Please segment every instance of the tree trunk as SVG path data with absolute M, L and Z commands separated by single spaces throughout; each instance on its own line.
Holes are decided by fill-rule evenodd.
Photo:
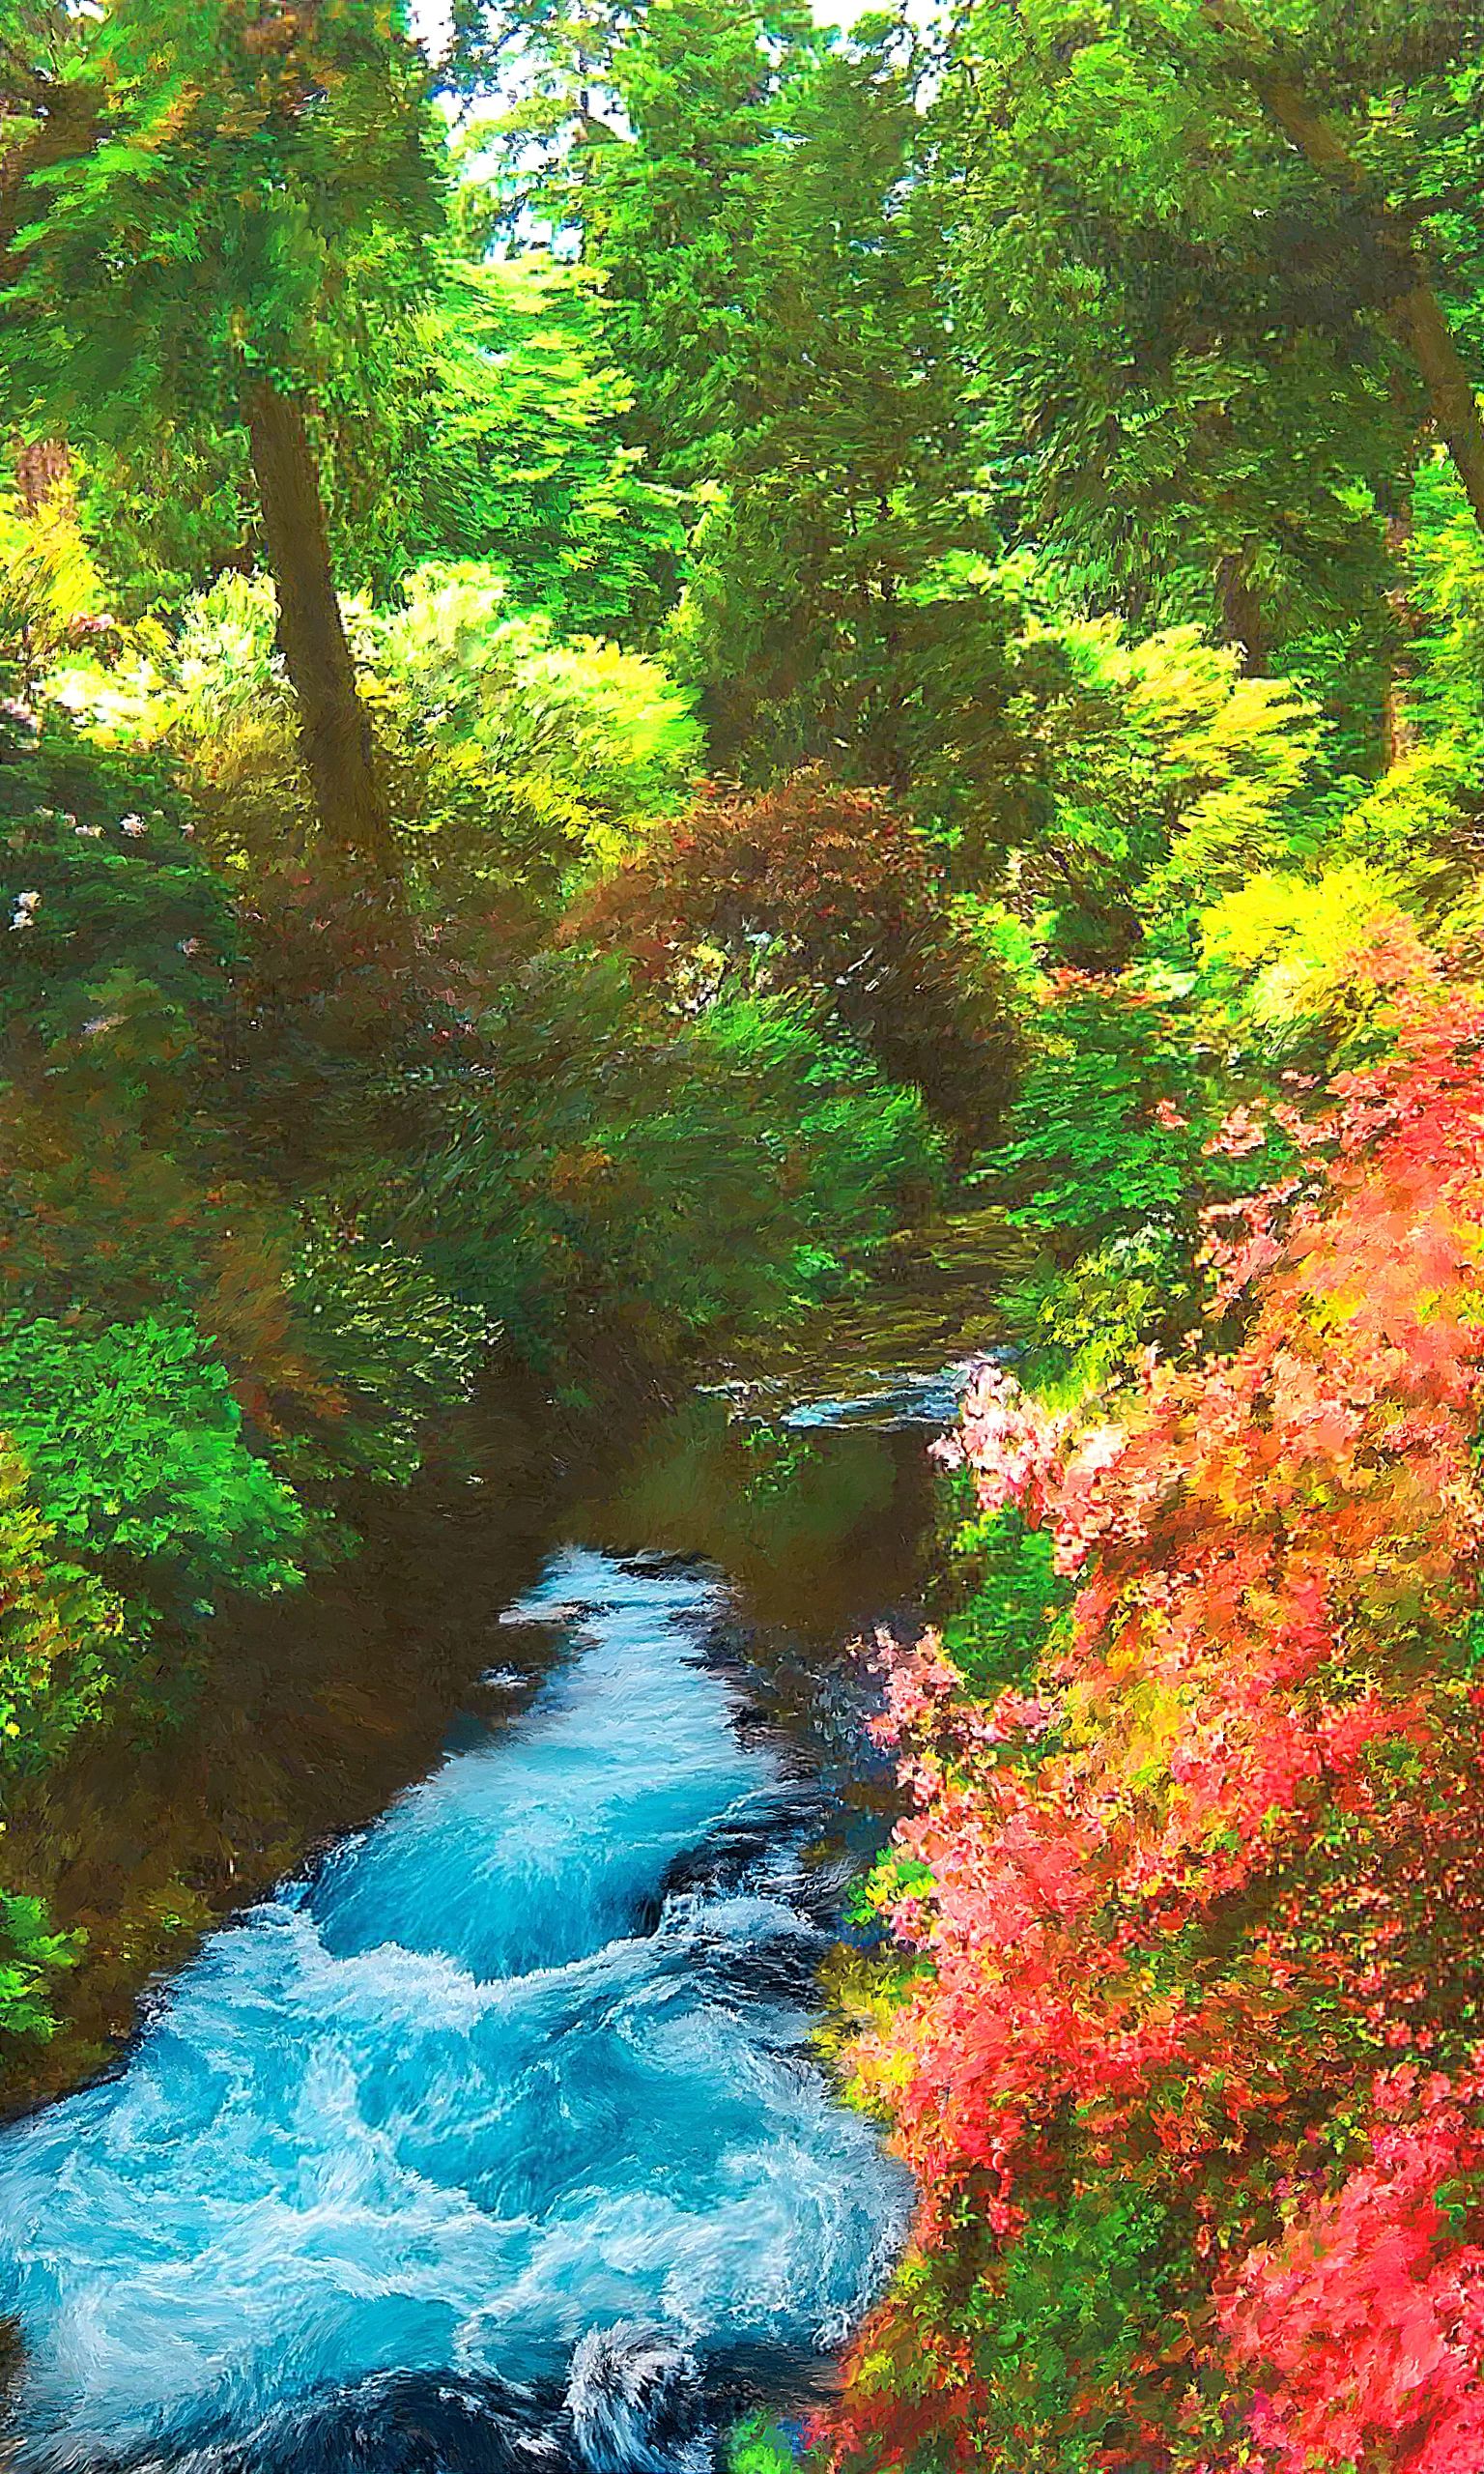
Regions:
M 1406 697 L 1415 668 L 1413 647 L 1421 618 L 1405 587 L 1405 555 L 1413 531 L 1410 512 L 1388 518 L 1386 525 L 1386 545 L 1398 578 L 1385 596 L 1395 623 L 1395 639 L 1388 664 L 1384 697 L 1383 717 L 1386 766 L 1396 765 L 1416 748 L 1419 733 L 1407 710 Z
M 1389 321 L 1395 335 L 1411 352 L 1424 379 L 1438 430 L 1445 441 L 1480 529 L 1484 532 L 1484 421 L 1475 393 L 1435 294 L 1413 255 L 1418 280 L 1397 303 Z
M 52 439 L 24 443 L 17 449 L 15 457 L 15 477 L 20 499 L 29 516 L 37 516 L 50 500 L 65 492 L 71 497 L 72 485 L 71 453 L 64 441 Z
M 1363 206 L 1370 221 L 1374 255 L 1386 269 L 1389 304 L 1384 314 L 1393 336 L 1410 355 L 1424 383 L 1437 430 L 1446 444 L 1480 528 L 1484 532 L 1484 415 L 1432 284 L 1427 264 L 1412 233 L 1374 192 L 1365 170 L 1281 62 L 1270 37 L 1238 0 L 1202 0 L 1207 22 L 1233 42 L 1233 64 L 1267 113 L 1320 176 Z
M 332 576 L 319 472 L 300 399 L 261 379 L 245 391 L 243 405 L 269 558 L 278 603 L 278 643 L 300 711 L 301 749 L 322 834 L 338 862 L 399 922 L 404 916 L 402 873 L 385 804 L 375 779 L 370 723 L 357 688 L 355 670 Z
M 1240 550 L 1224 554 L 1217 561 L 1215 582 L 1221 607 L 1221 642 L 1241 651 L 1243 673 L 1250 677 L 1264 675 L 1268 651 L 1260 594 L 1252 579 L 1257 544 L 1249 539 Z

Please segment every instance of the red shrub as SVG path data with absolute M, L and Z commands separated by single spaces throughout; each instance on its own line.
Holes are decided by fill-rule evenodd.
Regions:
M 993 1125 L 1005 1095 L 1014 1046 L 1008 980 L 992 950 L 961 918 L 928 843 L 876 793 L 836 786 L 819 772 L 808 772 L 762 795 L 713 792 L 584 898 L 567 922 L 567 933 L 620 946 L 631 955 L 642 976 L 699 1001 L 724 981 L 815 992 L 875 1054 L 893 1079 L 915 1086 L 951 1121 L 976 1136 Z
M 909 2467 L 978 2461 L 1026 2468 L 1065 2461 L 1025 2402 L 1037 2381 L 996 2322 L 1029 2225 L 1099 2222 L 1137 2194 L 1158 2230 L 1149 2296 L 1127 2304 L 1119 2342 L 1056 2339 L 1074 2465 L 1232 2473 L 1240 2466 L 1469 2474 L 1483 2461 L 1484 2162 L 1476 2050 L 1484 2053 L 1484 1736 L 1467 1643 L 1484 1515 L 1475 1453 L 1484 1334 L 1484 1003 L 1447 992 L 1416 955 L 1385 1063 L 1337 1081 L 1330 1115 L 1301 1129 L 1307 1177 L 1245 1212 L 1221 1254 L 1225 1300 L 1251 1298 L 1242 1345 L 1195 1368 L 1155 1364 L 1104 1424 L 1073 1436 L 991 1372 L 967 1405 L 957 1443 L 984 1502 L 1050 1527 L 1059 1565 L 1080 1587 L 1031 1692 L 976 1707 L 933 1644 L 900 1661 L 890 1699 L 915 1809 L 900 1829 L 897 1933 L 930 1961 L 890 2028 L 858 2054 L 862 2079 L 889 2102 L 925 2190 L 921 2264 L 867 2342 L 854 2392 L 829 2432 L 834 2460 Z

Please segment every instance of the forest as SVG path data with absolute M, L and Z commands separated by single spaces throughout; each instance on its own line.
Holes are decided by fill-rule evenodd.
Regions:
M 374 1728 L 343 1653 L 312 1743 L 264 1745 L 261 1698 L 279 1644 L 470 1452 L 492 1400 L 539 1400 L 547 1436 L 589 1439 L 747 1374 L 872 1291 L 917 1231 L 989 1229 L 981 1307 L 998 1336 L 938 1443 L 929 1630 L 880 1637 L 873 1733 L 899 1813 L 826 1971 L 830 2070 L 913 2172 L 912 2242 L 805 2420 L 754 2412 L 729 2445 L 735 2473 L 1479 2474 L 1484 2457 L 1484 11 L 1472 0 L 916 0 L 833 24 L 781 0 L 0 0 L 0 2088 L 17 2113 L 114 2066 L 144 1987 L 356 1806 L 297 1783 Z M 202 1814 L 177 1842 L 99 1779 L 191 1777 Z

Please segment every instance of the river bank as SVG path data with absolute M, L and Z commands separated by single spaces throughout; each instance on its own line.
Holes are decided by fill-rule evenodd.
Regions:
M 427 2421 L 419 2376 L 452 2372 L 489 2447 L 568 2449 L 558 2464 L 647 2465 L 655 2413 L 671 2418 L 666 2463 L 709 2465 L 725 2425 L 759 2398 L 787 2405 L 817 2388 L 905 2235 L 911 2194 L 864 2121 L 839 2108 L 808 2051 L 814 1972 L 838 1930 L 842 1884 L 881 1840 L 891 1798 L 859 1725 L 867 1687 L 849 1637 L 880 1622 L 915 1622 L 934 1503 L 924 1445 L 943 1415 L 943 1377 L 853 1366 L 854 1395 L 739 1416 L 735 1399 L 696 1397 L 599 1469 L 569 1459 L 557 1501 L 532 1509 L 530 1457 L 507 1451 L 499 1500 L 442 1515 L 441 1583 L 420 1601 L 412 1565 L 384 1611 L 353 1729 L 370 1745 L 370 1716 L 411 1623 L 446 1708 L 440 1756 L 368 1832 L 352 1827 L 146 2002 L 141 2029 L 110 2074 L 6 2137 L 8 2295 L 27 2328 L 32 2438 L 90 2465 L 142 2461 L 235 2467 L 344 2463 L 347 2421 L 377 2426 L 382 2468 Z M 384 2185 L 392 2155 L 419 2192 L 449 2179 L 432 2224 Z M 471 2269 L 458 2211 L 470 2201 L 499 2252 Z M 545 1579 L 495 1606 L 512 1568 L 545 1559 Z M 366 1753 L 338 1770 L 347 1798 L 372 1785 Z M 660 2372 L 643 2352 L 651 2322 L 668 2330 Z M 386 1541 L 356 1579 L 374 1589 Z M 407 2314 L 431 2274 L 439 2301 Z M 446 2433 L 433 2462 L 462 2462 Z
M 926 1496 L 870 1444 L 809 1450 L 807 1429 L 785 1423 L 801 1400 L 876 1390 L 896 1372 L 930 1373 L 992 1338 L 989 1298 L 1015 1251 L 997 1218 L 981 1212 L 901 1237 L 865 1292 L 813 1317 L 728 1376 L 714 1394 L 665 1407 L 633 1399 L 606 1420 L 561 1413 L 509 1377 L 488 1387 L 433 1446 L 419 1479 L 404 1492 L 370 1488 L 344 1509 L 360 1549 L 303 1591 L 224 1608 L 214 1641 L 211 1683 L 180 1708 L 98 1732 L 70 1762 L 15 1798 L 6 1830 L 8 1873 L 17 1888 L 45 1894 L 57 1926 L 86 1936 L 81 1961 L 63 1981 L 64 2028 L 48 2044 L 14 2049 L 0 2084 L 0 2101 L 10 2113 L 51 2098 L 119 2062 L 152 1983 L 186 1962 L 203 1933 L 346 1831 L 362 1826 L 431 1765 L 489 1656 L 502 1608 L 534 1578 L 551 1547 L 575 1534 L 624 1554 L 646 1546 L 711 1558 L 736 1581 L 758 1626 L 804 1627 L 813 1649 L 790 1687 L 797 1723 L 806 1725 L 820 1663 L 903 1594 L 916 1551 L 908 1533 L 930 1517 Z

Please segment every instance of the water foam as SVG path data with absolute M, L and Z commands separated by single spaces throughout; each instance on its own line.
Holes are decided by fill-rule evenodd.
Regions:
M 14 2127 L 0 2143 L 0 2305 L 20 2319 L 29 2351 L 20 2413 L 27 2460 L 56 2466 L 179 2451 L 213 2434 L 245 2433 L 309 2400 L 405 2374 L 571 2387 L 610 2463 L 648 2397 L 683 2394 L 675 2361 L 738 2345 L 816 2352 L 839 2345 L 878 2285 L 903 2233 L 908 2193 L 867 2124 L 837 2104 L 811 2060 L 802 1995 L 819 1940 L 800 1854 L 810 1820 L 772 1749 L 738 1737 L 728 1685 L 700 1652 L 720 1597 L 705 1577 L 569 1551 L 512 1614 L 567 1621 L 574 1651 L 513 1727 L 455 1755 L 322 1869 L 212 1938 L 141 2038 L 123 2073 Z M 604 2405 L 593 2382 L 611 2356 L 616 2386 Z

